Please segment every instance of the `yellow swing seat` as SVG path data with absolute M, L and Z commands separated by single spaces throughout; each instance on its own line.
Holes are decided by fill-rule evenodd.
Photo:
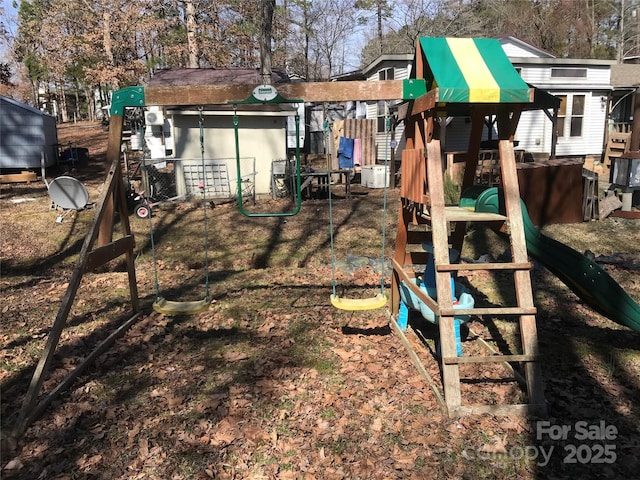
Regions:
M 153 308 L 156 312 L 171 316 L 180 315 L 192 315 L 204 312 L 208 310 L 210 305 L 210 301 L 206 299 L 197 301 L 169 301 L 159 296 L 153 304 Z
M 388 295 L 385 293 L 380 293 L 373 297 L 360 299 L 342 298 L 335 295 L 331 295 L 331 302 L 333 306 L 341 310 L 354 311 L 360 311 L 373 310 L 385 307 L 388 301 Z

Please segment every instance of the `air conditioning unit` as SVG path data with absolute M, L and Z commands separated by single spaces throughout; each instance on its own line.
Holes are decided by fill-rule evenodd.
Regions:
M 164 117 L 161 111 L 148 111 L 146 112 L 145 113 L 145 121 L 146 125 L 164 125 Z

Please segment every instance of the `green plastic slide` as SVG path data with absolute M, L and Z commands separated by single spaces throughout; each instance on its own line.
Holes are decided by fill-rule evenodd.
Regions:
M 526 242 L 528 253 L 556 276 L 590 307 L 615 322 L 628 327 L 636 331 L 640 331 L 640 307 L 605 270 L 593 261 L 570 247 L 546 236 L 531 222 L 525 204 L 521 201 Z M 463 194 L 460 205 L 466 208 L 475 208 L 476 212 L 504 213 L 504 199 L 501 190 L 495 187 L 482 189 L 475 187 Z

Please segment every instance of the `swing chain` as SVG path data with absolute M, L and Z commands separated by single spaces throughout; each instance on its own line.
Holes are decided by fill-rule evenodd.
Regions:
M 205 279 L 205 302 L 210 302 L 209 268 L 208 249 L 209 251 L 208 238 L 207 203 L 206 191 L 207 189 L 207 180 L 205 158 L 204 129 L 204 108 L 201 104 L 198 108 L 199 114 L 199 134 L 201 157 L 201 163 L 203 175 L 203 187 L 202 191 L 203 197 L 203 218 L 204 240 Z
M 233 123 L 234 127 L 238 127 L 239 121 L 237 113 L 237 104 L 233 104 L 233 113 L 234 111 L 233 119 Z
M 199 116 L 199 121 L 200 133 L 199 131 L 200 139 L 199 137 L 200 143 L 200 149 L 202 158 L 204 158 L 204 151 L 205 153 L 204 144 L 204 134 L 203 130 L 204 120 L 204 112 L 203 114 L 204 109 L 203 106 L 198 106 Z

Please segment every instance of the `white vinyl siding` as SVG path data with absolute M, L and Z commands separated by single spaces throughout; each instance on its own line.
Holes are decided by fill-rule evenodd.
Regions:
M 567 96 L 568 117 L 565 125 L 564 136 L 557 138 L 556 157 L 594 155 L 602 154 L 606 119 L 605 103 L 600 99 L 607 96 L 610 90 L 611 62 L 595 60 L 571 60 L 551 58 L 541 58 L 537 59 L 523 56 L 519 58 L 509 58 L 520 71 L 521 77 L 528 83 L 556 96 Z M 522 114 L 515 137 L 520 142 L 518 147 L 534 153 L 550 153 L 553 130 L 552 123 L 542 111 L 529 111 Z M 582 131 L 580 135 L 571 136 L 570 127 L 574 96 L 584 96 L 584 111 L 582 117 Z M 583 69 L 586 73 L 586 77 L 572 76 L 572 71 L 566 76 L 552 76 L 552 68 L 559 74 L 564 70 Z
M 556 63 L 550 64 L 524 64 L 512 58 L 513 65 L 520 68 L 520 74 L 524 81 L 544 89 L 551 89 L 565 86 L 569 87 L 578 86 L 582 88 L 594 87 L 595 88 L 600 88 L 610 84 L 610 65 L 604 65 L 564 66 Z M 552 69 L 559 71 L 562 69 L 572 70 L 581 69 L 586 69 L 586 77 L 568 76 L 558 76 L 552 77 Z
M 508 57 L 537 57 L 539 56 L 532 52 L 531 51 L 511 43 L 507 43 L 502 45 L 503 49 Z
M 606 121 L 605 116 L 605 107 L 600 99 L 607 92 L 582 92 L 578 93 L 562 92 L 555 95 L 568 95 L 568 114 L 564 129 L 564 137 L 558 137 L 556 148 L 556 157 L 583 155 L 601 155 L 603 145 Z M 519 143 L 518 147 L 530 152 L 541 153 L 551 151 L 552 123 L 542 111 L 523 112 L 514 137 Z M 570 137 L 570 120 L 572 116 L 573 94 L 578 95 L 584 95 L 585 101 L 582 125 L 582 135 Z
M 548 117 L 541 110 L 531 111 L 523 112 L 519 121 L 515 136 L 515 140 L 519 142 L 517 148 L 536 153 L 547 152 L 551 152 L 551 144 L 552 124 Z

